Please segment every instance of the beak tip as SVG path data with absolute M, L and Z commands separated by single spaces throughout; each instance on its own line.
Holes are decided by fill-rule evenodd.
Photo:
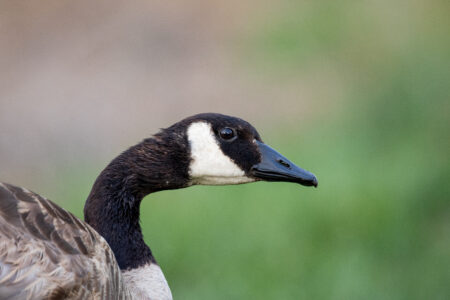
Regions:
M 312 186 L 316 188 L 318 187 L 318 181 L 316 177 L 314 175 L 312 178 L 305 183 L 304 181 L 303 185 Z

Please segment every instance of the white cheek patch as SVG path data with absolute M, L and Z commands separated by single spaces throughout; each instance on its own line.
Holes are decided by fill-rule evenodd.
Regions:
M 251 182 L 256 181 L 246 176 L 244 171 L 238 166 L 227 156 L 221 150 L 212 130 L 211 125 L 205 122 L 195 122 L 188 127 L 187 134 L 191 152 L 191 162 L 189 172 L 193 184 L 215 185 L 236 184 Z

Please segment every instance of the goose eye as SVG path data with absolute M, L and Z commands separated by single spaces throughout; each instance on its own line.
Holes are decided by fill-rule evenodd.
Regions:
M 219 136 L 224 140 L 230 141 L 231 140 L 236 137 L 236 134 L 234 130 L 230 128 L 226 127 L 219 131 Z

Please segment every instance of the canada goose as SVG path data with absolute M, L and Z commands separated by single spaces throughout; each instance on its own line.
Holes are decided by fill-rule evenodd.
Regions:
M 139 221 L 140 201 L 150 193 L 163 190 L 182 188 L 197 184 L 210 185 L 239 184 L 262 180 L 295 182 L 307 186 L 317 186 L 317 180 L 314 175 L 298 167 L 271 148 L 263 143 L 257 131 L 247 122 L 239 118 L 218 114 L 208 113 L 193 116 L 185 119 L 128 149 L 113 160 L 98 176 L 88 197 L 84 208 L 85 222 L 80 220 L 52 202 L 28 190 L 0 182 L 0 299 L 173 299 L 165 278 L 150 249 L 144 242 Z

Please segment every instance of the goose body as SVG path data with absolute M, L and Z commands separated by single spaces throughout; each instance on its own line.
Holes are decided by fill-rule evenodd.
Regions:
M 238 118 L 217 114 L 199 114 L 183 120 L 130 148 L 113 160 L 101 173 L 95 182 L 86 202 L 84 211 L 85 221 L 80 220 L 51 201 L 23 188 L 0 182 L 0 299 L 173 299 L 166 280 L 150 249 L 144 241 L 139 223 L 139 207 L 143 197 L 153 192 L 186 187 L 197 184 L 217 185 L 246 183 L 260 180 L 297 182 L 303 185 L 318 185 L 314 175 L 299 168 L 273 149 L 263 143 L 257 131 L 248 123 Z
M 107 243 L 92 227 L 50 201 L 28 190 L 7 184 L 0 183 L 0 284 L 0 299 L 59 299 L 63 298 L 76 299 L 90 298 L 97 299 L 131 299 L 130 293 L 125 287 L 123 278 L 115 260 L 114 255 Z

